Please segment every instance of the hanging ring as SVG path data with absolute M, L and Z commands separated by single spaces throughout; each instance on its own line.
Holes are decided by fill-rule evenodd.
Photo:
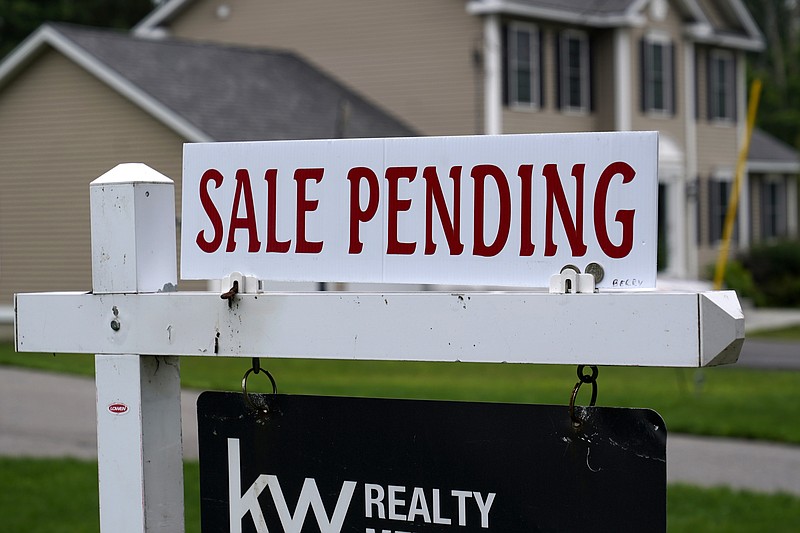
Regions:
M 242 379 L 242 389 L 245 402 L 254 410 L 263 412 L 265 415 L 270 410 L 265 407 L 259 407 L 255 405 L 251 399 L 247 389 L 247 379 L 251 373 L 255 374 L 264 373 L 270 381 L 272 388 L 272 394 L 274 395 L 278 393 L 276 381 L 269 371 L 260 367 L 260 358 L 253 358 L 253 363 L 251 368 L 246 371 Z
M 575 403 L 577 396 L 582 384 L 587 383 L 591 383 L 592 387 L 592 393 L 589 406 L 592 407 L 596 404 L 598 388 L 596 380 L 599 372 L 597 366 L 592 365 L 590 366 L 591 374 L 584 374 L 585 365 L 579 365 L 577 368 L 577 375 L 579 380 L 574 387 L 570 398 L 569 407 L 569 415 L 575 427 L 579 427 L 582 423 L 581 419 L 575 414 Z

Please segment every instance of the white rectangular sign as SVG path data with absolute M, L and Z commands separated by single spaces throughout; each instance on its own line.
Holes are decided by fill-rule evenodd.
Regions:
M 568 263 L 582 270 L 597 262 L 606 273 L 599 288 L 654 288 L 656 275 L 657 203 L 657 132 L 596 133 L 185 144 L 184 152 L 181 278 L 185 279 L 220 279 L 234 272 L 269 280 L 455 284 L 542 287 Z

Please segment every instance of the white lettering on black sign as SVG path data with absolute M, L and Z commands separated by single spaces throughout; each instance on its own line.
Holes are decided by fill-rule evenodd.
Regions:
M 409 488 L 402 486 L 344 481 L 332 515 L 328 515 L 315 479 L 305 478 L 294 512 L 290 510 L 277 475 L 260 474 L 255 482 L 241 495 L 240 439 L 229 438 L 228 443 L 228 459 L 230 526 L 230 533 L 242 533 L 242 521 L 249 514 L 258 533 L 269 533 L 268 527 L 258 498 L 265 489 L 269 491 L 283 530 L 287 533 L 301 533 L 310 507 L 321 533 L 340 533 L 355 493 L 360 484 L 364 492 L 364 518 L 406 522 L 420 521 L 430 524 L 467 526 L 467 505 L 476 505 L 480 515 L 480 528 L 489 529 L 489 514 L 496 495 L 492 492 L 485 495 L 475 491 L 431 489 L 427 491 L 420 487 Z M 442 493 L 455 500 L 457 513 L 454 519 L 442 515 L 441 505 Z M 366 533 L 375 533 L 375 528 L 366 528 Z M 427 493 L 431 497 L 429 506 Z M 398 531 L 394 533 L 410 533 Z

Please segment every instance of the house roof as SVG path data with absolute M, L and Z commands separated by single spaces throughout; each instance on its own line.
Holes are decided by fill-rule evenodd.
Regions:
M 753 172 L 800 173 L 800 153 L 789 145 L 760 129 L 755 129 L 752 134 L 748 156 L 748 170 Z
M 56 48 L 190 141 L 213 141 L 405 136 L 415 134 L 410 128 L 292 53 L 283 51 L 226 46 L 170 39 L 150 40 L 115 31 L 60 24 L 50 24 L 42 27 L 0 65 L 0 87 L 47 46 Z
M 646 22 L 643 12 L 653 0 L 468 0 L 467 9 L 472 14 L 498 14 L 532 18 L 595 27 L 641 26 Z M 761 50 L 764 46 L 763 36 L 745 7 L 740 0 L 673 0 L 687 26 L 687 34 L 696 41 L 728 47 L 749 50 Z
M 467 0 L 467 12 L 479 15 L 492 13 L 533 18 L 598 27 L 636 26 L 644 23 L 643 10 L 654 0 Z M 699 42 L 749 50 L 761 50 L 765 47 L 763 36 L 741 0 L 671 0 L 681 12 L 687 24 L 688 35 Z M 177 17 L 196 0 L 168 0 L 155 9 L 134 28 L 135 33 L 144 35 L 154 31 Z

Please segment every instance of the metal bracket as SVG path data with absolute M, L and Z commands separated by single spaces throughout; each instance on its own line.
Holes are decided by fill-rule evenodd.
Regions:
M 249 293 L 253 294 L 261 292 L 260 289 L 260 279 L 250 276 L 246 276 L 238 272 L 234 272 L 221 280 L 221 290 L 231 292 L 235 281 L 238 287 L 234 293 L 244 294 Z
M 595 292 L 595 276 L 591 274 L 582 274 L 573 267 L 569 266 L 562 269 L 561 273 L 550 276 L 549 293 L 554 294 L 585 293 L 589 294 Z

